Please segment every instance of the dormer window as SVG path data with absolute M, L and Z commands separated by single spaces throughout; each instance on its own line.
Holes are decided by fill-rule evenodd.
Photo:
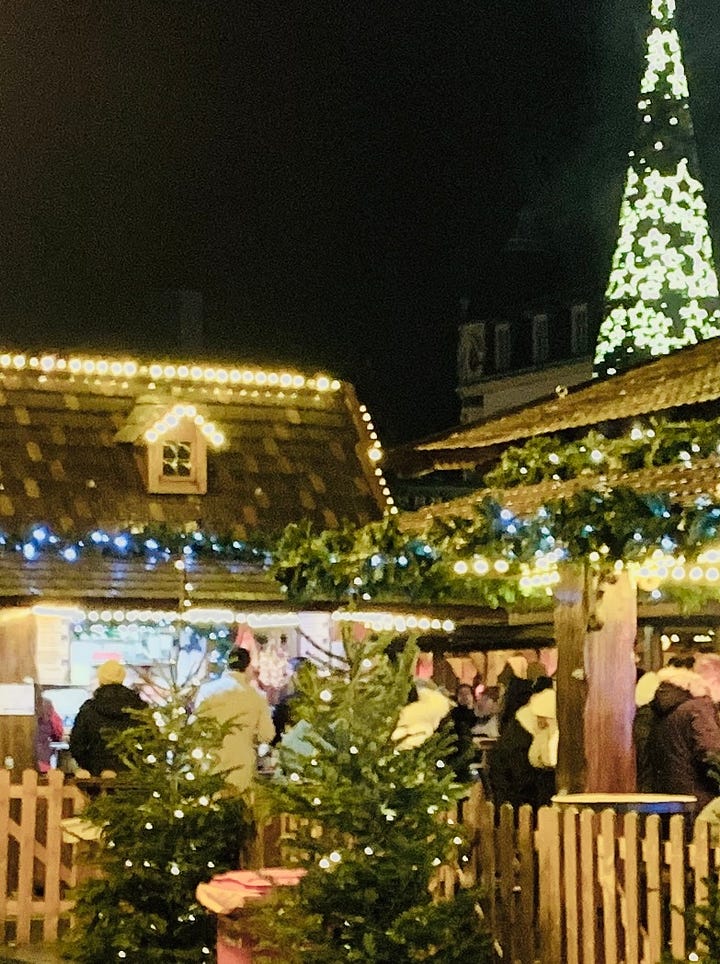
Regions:
M 148 492 L 152 494 L 205 494 L 207 490 L 207 447 L 220 448 L 225 442 L 224 433 L 209 419 L 207 411 L 192 404 L 175 403 L 168 399 L 163 403 L 158 401 L 154 395 L 139 398 L 125 425 L 117 433 L 116 442 L 133 442 L 136 446 L 146 445 L 145 453 L 138 451 L 138 463 L 145 477 Z
M 184 418 L 166 434 L 151 440 L 147 439 L 147 476 L 148 492 L 155 494 L 204 494 L 207 490 L 207 445 L 205 437 L 198 426 L 190 419 Z

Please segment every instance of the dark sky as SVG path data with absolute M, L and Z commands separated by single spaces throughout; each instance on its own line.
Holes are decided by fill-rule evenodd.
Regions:
M 523 205 L 531 205 L 576 288 L 604 287 L 632 128 L 642 52 L 637 28 L 646 0 L 243 0 L 4 0 L 0 8 L 0 313 L 3 344 L 116 347 L 178 354 L 176 333 L 145 321 L 153 290 L 191 287 L 203 291 L 207 350 L 251 362 L 284 361 L 312 370 L 323 368 L 354 382 L 386 442 L 423 436 L 457 420 L 454 365 L 458 298 L 491 281 L 494 254 L 506 240 Z M 713 226 L 720 229 L 720 12 L 716 0 L 678 0 L 695 118 Z

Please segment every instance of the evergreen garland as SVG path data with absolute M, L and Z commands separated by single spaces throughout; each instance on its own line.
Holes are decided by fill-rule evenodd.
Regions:
M 563 481 L 584 476 L 606 475 L 611 477 L 641 469 L 678 463 L 686 467 L 697 461 L 717 455 L 720 442 L 720 424 L 718 420 L 688 420 L 677 422 L 660 417 L 651 417 L 646 428 L 635 426 L 629 434 L 614 438 L 593 430 L 572 442 L 560 436 L 545 436 L 532 438 L 520 446 L 510 446 L 504 450 L 497 466 L 484 476 L 483 485 L 490 489 L 507 489 L 522 485 L 532 485 L 550 481 Z
M 480 501 L 467 517 L 433 519 L 422 534 L 404 532 L 394 516 L 363 528 L 350 527 L 317 533 L 309 524 L 289 526 L 277 546 L 274 573 L 294 602 L 322 599 L 362 606 L 365 602 L 465 602 L 492 607 L 511 605 L 523 610 L 549 606 L 547 589 L 522 586 L 521 579 L 543 554 L 554 553 L 557 561 L 585 559 L 602 571 L 620 561 L 642 561 L 655 550 L 684 553 L 689 559 L 718 538 L 720 507 L 703 496 L 687 507 L 663 493 L 644 494 L 623 486 L 603 490 L 585 489 L 566 499 L 551 500 L 530 517 L 518 517 L 489 496 Z M 481 579 L 457 570 L 479 556 L 486 560 Z

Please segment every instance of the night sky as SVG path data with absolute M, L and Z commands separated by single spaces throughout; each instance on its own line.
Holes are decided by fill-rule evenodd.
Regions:
M 497 252 L 509 237 L 522 207 L 531 208 L 547 242 L 567 264 L 568 285 L 575 290 L 603 291 L 612 252 L 627 151 L 631 146 L 643 49 L 639 29 L 646 0 L 256 0 L 67 0 L 5 0 L 0 7 L 0 313 L 3 344 L 22 346 L 116 348 L 178 355 L 177 334 L 146 320 L 156 291 L 187 287 L 203 293 L 207 352 L 242 361 L 296 364 L 304 370 L 326 369 L 353 382 L 387 443 L 421 437 L 456 421 L 455 366 L 458 299 L 492 283 Z M 678 0 L 697 136 L 717 250 L 720 245 L 720 8 L 715 0 Z

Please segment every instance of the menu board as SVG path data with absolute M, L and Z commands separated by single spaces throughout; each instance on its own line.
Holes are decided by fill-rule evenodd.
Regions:
M 36 616 L 36 647 L 35 654 L 38 682 L 44 685 L 63 685 L 68 683 L 69 675 L 70 627 L 66 618 L 44 614 Z
M 174 660 L 175 640 L 171 631 L 161 629 L 138 626 L 130 631 L 114 634 L 109 626 L 109 632 L 92 631 L 96 628 L 91 626 L 90 631 L 79 633 L 71 642 L 70 676 L 72 684 L 88 686 L 92 681 L 97 667 L 108 660 L 115 659 L 129 667 L 150 666 L 158 664 L 168 664 Z M 101 626 L 98 630 L 106 628 Z

